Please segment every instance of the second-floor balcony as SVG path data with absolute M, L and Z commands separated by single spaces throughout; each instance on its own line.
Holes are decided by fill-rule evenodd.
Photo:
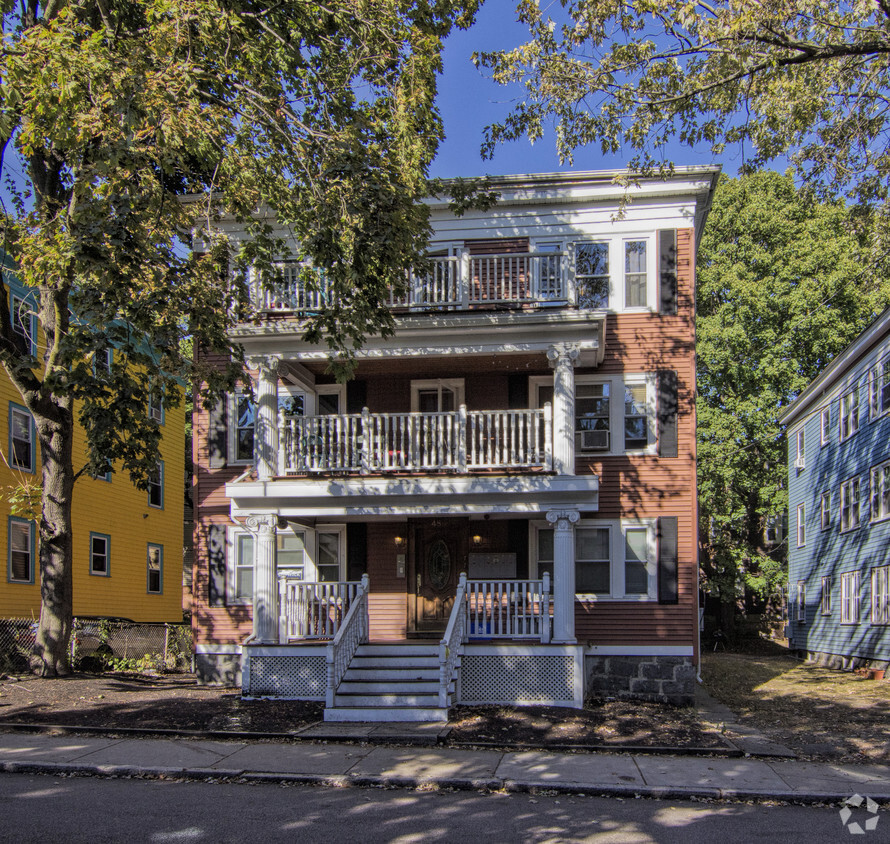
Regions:
M 548 402 L 542 409 L 468 411 L 464 405 L 451 412 L 372 413 L 366 408 L 359 414 L 309 416 L 279 415 L 279 476 L 321 473 L 375 474 L 396 473 L 465 473 L 474 471 L 553 470 L 552 408 Z
M 431 257 L 429 271 L 424 274 L 407 273 L 405 293 L 391 292 L 388 304 L 392 309 L 413 311 L 470 310 L 488 307 L 544 307 L 577 305 L 578 301 L 573 269 L 568 254 L 559 252 L 517 253 L 474 255 L 465 250 L 457 255 Z M 270 288 L 255 279 L 250 288 L 251 303 L 258 312 L 307 314 L 319 311 L 332 301 L 332 291 L 321 274 L 307 281 L 304 266 L 296 263 L 282 265 L 282 279 Z M 585 306 L 594 307 L 596 301 L 589 301 Z

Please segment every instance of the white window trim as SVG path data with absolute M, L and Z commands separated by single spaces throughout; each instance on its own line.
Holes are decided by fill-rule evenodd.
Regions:
M 443 387 L 447 388 L 455 393 L 455 412 L 461 405 L 465 404 L 465 379 L 461 378 L 454 378 L 450 379 L 434 379 L 412 380 L 410 385 L 411 393 L 411 412 L 419 412 L 419 392 L 422 390 L 439 389 Z
M 646 399 L 648 442 L 647 446 L 642 448 L 632 448 L 628 449 L 622 448 L 622 453 L 631 454 L 656 454 L 657 450 L 656 431 L 657 391 L 657 373 L 631 373 L 625 374 L 620 388 L 621 402 L 621 430 L 622 447 L 625 440 L 624 420 L 625 415 L 624 389 L 626 385 L 633 386 L 646 385 Z
M 890 625 L 890 565 L 872 567 L 871 574 L 871 625 L 876 626 L 883 626 Z M 881 580 L 883 588 L 879 591 L 878 587 Z
M 251 532 L 241 527 L 228 526 L 226 536 L 226 606 L 252 605 L 253 598 L 236 598 L 236 580 L 237 568 L 236 561 L 238 536 L 248 535 L 253 536 Z M 253 568 L 253 560 L 250 567 Z
M 877 472 L 879 480 L 885 476 L 885 471 L 890 465 L 890 461 L 886 461 L 870 468 L 869 473 L 869 498 L 868 502 L 869 518 L 870 523 L 874 524 L 886 521 L 890 518 L 890 509 L 885 514 L 881 512 L 883 508 L 884 494 L 888 491 L 879 489 L 878 492 L 880 502 L 879 507 L 879 514 L 877 518 L 873 517 L 872 503 L 876 492 L 874 486 L 875 473 Z
M 850 410 L 849 415 L 845 410 L 845 399 L 859 392 L 859 385 L 856 384 L 852 386 L 841 395 L 839 401 L 839 438 L 840 442 L 844 442 L 854 436 L 859 430 L 861 423 L 861 396 L 857 394 L 855 403 L 850 405 Z M 850 428 L 849 433 L 845 436 L 843 432 L 844 428 L 844 420 L 849 416 L 850 420 Z M 855 415 L 856 424 L 853 428 L 852 421 Z
M 820 615 L 827 616 L 832 614 L 831 585 L 831 576 L 821 576 L 820 609 Z
M 795 465 L 799 468 L 805 468 L 805 430 L 802 426 L 796 433 L 796 461 Z
M 329 384 L 315 386 L 315 394 L 313 397 L 311 392 L 305 392 L 306 398 L 307 415 L 316 415 L 318 408 L 318 397 L 325 395 L 337 395 L 339 398 L 339 406 L 341 415 L 346 413 L 346 384 Z M 308 411 L 310 396 L 312 397 L 313 409 L 312 413 Z M 303 392 L 303 391 L 294 389 L 294 392 Z
M 860 528 L 862 524 L 861 515 L 862 493 L 862 486 L 860 476 L 854 476 L 841 482 L 838 504 L 839 508 L 839 533 L 845 534 Z M 845 527 L 843 517 L 845 498 L 849 494 L 851 501 L 850 507 L 851 517 L 855 514 L 855 522 L 851 519 L 851 524 Z M 852 494 L 854 482 L 859 482 L 859 501 L 854 504 L 852 501 Z
M 586 601 L 646 603 L 657 602 L 657 544 L 656 533 L 657 519 L 651 518 L 630 520 L 601 520 L 581 519 L 575 526 L 575 530 L 586 528 L 607 528 L 610 532 L 610 591 L 608 595 L 603 594 L 576 592 L 576 598 Z M 647 530 L 647 554 L 648 594 L 627 595 L 625 591 L 625 531 L 634 528 L 642 528 Z M 530 554 L 529 567 L 531 579 L 538 579 L 540 575 L 538 569 L 538 531 L 543 530 L 552 530 L 554 526 L 545 521 L 534 520 L 529 522 L 529 544 Z
M 860 623 L 861 585 L 860 571 L 843 572 L 840 577 L 841 583 L 841 625 L 854 625 Z M 851 619 L 849 609 L 856 610 Z M 855 589 L 850 588 L 855 585 Z
M 802 503 L 797 506 L 796 517 L 796 539 L 798 548 L 805 547 L 806 543 L 806 511 L 805 504 Z
M 796 585 L 796 598 L 795 602 L 796 610 L 796 622 L 803 625 L 806 621 L 806 581 L 798 581 Z
M 228 451 L 228 463 L 231 465 L 238 465 L 249 466 L 254 464 L 254 458 L 248 459 L 236 459 L 237 429 L 237 410 L 239 398 L 249 393 L 244 389 L 239 389 L 228 396 L 227 407 L 227 429 Z
M 831 529 L 831 495 L 830 491 L 825 491 L 820 496 L 820 529 L 824 531 Z M 826 498 L 827 500 L 827 507 L 826 504 Z
M 872 397 L 875 383 L 879 368 L 883 365 L 890 366 L 890 351 L 884 351 L 878 358 L 868 371 L 867 388 L 868 394 L 869 422 L 890 414 L 890 402 L 883 410 L 873 413 Z
M 831 432 L 830 409 L 830 405 L 823 408 L 820 413 L 820 446 L 823 447 L 829 444 Z

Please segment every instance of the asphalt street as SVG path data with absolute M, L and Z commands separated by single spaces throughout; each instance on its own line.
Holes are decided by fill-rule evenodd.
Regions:
M 875 831 L 851 837 L 835 807 L 605 798 L 569 795 L 537 795 L 387 788 L 333 788 L 296 785 L 199 782 L 14 774 L 0 774 L 0 842 L 221 842 L 399 842 L 623 842 L 745 842 L 775 840 L 787 842 L 890 841 L 890 811 L 881 811 Z M 851 820 L 869 818 L 863 808 Z

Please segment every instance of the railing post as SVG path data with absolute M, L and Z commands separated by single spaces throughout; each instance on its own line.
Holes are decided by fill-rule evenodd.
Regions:
M 569 306 L 573 307 L 577 305 L 578 301 L 576 278 L 575 248 L 573 243 L 568 243 L 565 248 L 566 252 L 563 261 L 561 258 L 561 276 L 566 299 Z
M 550 619 L 550 597 L 551 589 L 550 576 L 549 572 L 543 572 L 543 578 L 541 604 L 541 621 L 540 634 L 542 643 L 547 645 L 550 641 L 550 630 L 551 626 Z
M 467 440 L 468 418 L 467 409 L 465 404 L 461 404 L 458 409 L 458 440 L 457 469 L 459 473 L 464 474 L 467 472 Z
M 282 406 L 278 408 L 278 439 L 277 472 L 279 476 L 285 476 L 287 469 L 289 452 L 293 446 L 292 442 L 293 438 L 286 429 L 287 423 L 285 410 Z
M 471 276 L 471 259 L 469 250 L 465 248 L 460 251 L 459 258 L 458 285 L 459 285 L 461 309 L 465 310 L 469 309 Z
M 287 590 L 288 586 L 286 578 L 281 578 L 278 580 L 279 594 L 278 610 L 279 620 L 279 644 L 286 644 L 288 637 L 288 611 Z
M 362 576 L 356 600 L 363 600 L 363 623 L 362 640 L 366 642 L 369 638 L 370 632 L 369 602 L 368 595 L 370 587 L 369 575 L 365 572 Z
M 544 452 L 545 470 L 552 471 L 553 467 L 553 414 L 551 402 L 546 402 L 544 406 Z
M 367 407 L 363 407 L 361 412 L 362 424 L 361 473 L 361 475 L 366 475 L 370 473 L 372 436 L 370 411 Z

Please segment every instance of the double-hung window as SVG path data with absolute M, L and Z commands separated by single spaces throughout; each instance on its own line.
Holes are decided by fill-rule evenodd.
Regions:
M 871 469 L 870 478 L 870 513 L 871 521 L 879 521 L 890 517 L 890 460 Z
M 624 422 L 624 445 L 626 450 L 647 448 L 649 441 L 649 409 L 646 384 L 626 384 L 624 386 L 624 405 L 625 409 Z
M 805 433 L 803 427 L 797 432 L 796 441 L 796 451 L 795 468 L 802 470 L 805 466 Z
M 852 390 L 841 397 L 840 402 L 840 438 L 842 441 L 853 435 L 859 429 L 859 389 L 857 387 Z
M 582 451 L 609 451 L 611 422 L 610 382 L 590 384 L 576 384 L 576 398 L 575 405 L 578 448 Z
M 147 592 L 151 594 L 162 594 L 163 590 L 163 546 L 158 544 L 147 543 Z
M 255 405 L 248 393 L 237 392 L 233 398 L 231 425 L 232 432 L 231 441 L 231 458 L 233 463 L 252 463 L 254 459 L 254 447 Z
M 610 282 L 609 259 L 609 242 L 583 242 L 575 244 L 575 267 L 577 294 L 579 307 L 591 309 L 605 309 L 609 307 Z
M 159 389 L 153 389 L 149 394 L 147 411 L 150 419 L 159 425 L 164 425 L 164 414 L 163 395 Z
M 841 484 L 840 493 L 841 531 L 843 532 L 857 528 L 860 523 L 860 481 L 858 477 L 854 477 Z
M 885 625 L 890 624 L 890 565 L 872 568 L 871 589 L 872 602 L 871 623 L 875 625 Z
M 822 615 L 831 615 L 831 576 L 821 576 L 821 592 L 820 609 Z
M 859 622 L 860 584 L 860 572 L 845 572 L 841 576 L 841 624 L 855 624 Z
M 156 508 L 163 509 L 164 503 L 163 489 L 164 483 L 164 466 L 163 461 L 159 461 L 154 470 L 149 474 L 148 483 L 148 506 Z
M 830 405 L 822 408 L 820 415 L 820 445 L 824 446 L 828 444 L 830 440 Z
M 35 555 L 34 549 L 35 531 L 33 522 L 14 517 L 8 517 L 8 581 L 15 583 L 34 583 Z
M 823 531 L 829 529 L 831 522 L 831 497 L 830 490 L 826 492 L 822 493 L 820 501 L 820 526 Z
M 805 506 L 803 503 L 797 506 L 797 547 L 803 547 L 806 543 L 806 531 L 805 510 Z
M 887 355 L 873 367 L 869 374 L 869 399 L 870 419 L 890 411 L 890 355 Z
M 647 240 L 630 240 L 624 242 L 624 266 L 625 300 L 624 304 L 626 308 L 641 308 L 647 306 Z
M 576 527 L 575 538 L 576 593 L 609 595 L 612 589 L 611 578 L 611 531 L 609 527 Z
M 229 604 L 251 603 L 253 596 L 254 537 L 250 534 L 237 532 L 232 535 L 232 551 L 233 555 L 229 597 Z
M 627 527 L 624 532 L 625 538 L 625 595 L 629 596 L 648 595 L 650 591 L 650 579 L 653 574 L 650 563 L 651 555 L 649 551 L 649 530 L 645 527 Z
M 110 576 L 110 538 L 108 535 L 91 532 L 89 537 L 90 545 L 90 574 L 104 576 Z
M 9 414 L 9 451 L 11 468 L 27 472 L 35 472 L 34 457 L 34 428 L 31 413 L 24 408 L 11 404 Z
M 22 344 L 27 354 L 35 354 L 34 333 L 34 316 L 32 312 L 32 307 L 28 300 L 14 294 L 11 297 L 11 304 L 10 313 L 13 333 L 21 338 Z
M 798 581 L 796 585 L 796 617 L 797 623 L 802 624 L 806 622 L 806 585 L 805 581 Z

